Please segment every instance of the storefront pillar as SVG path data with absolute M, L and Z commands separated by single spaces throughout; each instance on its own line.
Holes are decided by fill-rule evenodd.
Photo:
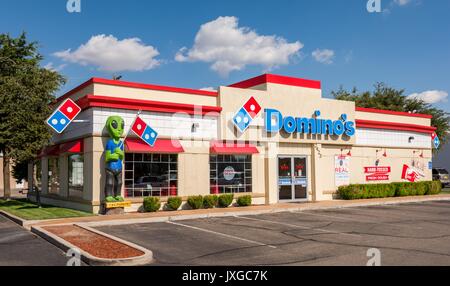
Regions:
M 67 156 L 63 155 L 62 155 L 58 157 L 59 163 L 58 162 L 59 167 L 59 171 L 58 169 L 59 175 L 59 194 L 57 194 L 61 197 L 66 198 L 69 196 L 68 185 L 68 161 Z
M 266 204 L 274 204 L 278 203 L 279 199 L 278 188 L 278 174 L 277 170 L 278 166 L 278 151 L 279 149 L 277 143 L 271 142 L 267 144 L 266 150 L 265 167 L 265 171 L 266 177 L 265 175 L 266 197 Z
M 48 169 L 48 158 L 44 157 L 46 158 L 42 158 L 41 162 L 42 166 L 41 179 L 42 184 L 41 189 L 41 194 L 44 195 L 48 194 L 49 193 L 48 186 L 48 174 L 49 170 Z
M 320 165 L 320 161 L 322 157 L 321 148 L 322 150 L 322 144 L 312 144 L 311 157 L 311 174 L 310 178 L 311 182 L 312 200 L 314 202 L 321 200 L 320 199 L 320 194 L 321 190 L 320 185 L 320 176 L 321 170 Z

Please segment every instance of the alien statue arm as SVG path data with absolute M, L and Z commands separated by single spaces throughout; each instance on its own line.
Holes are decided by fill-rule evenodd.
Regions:
M 119 160 L 120 158 L 120 154 L 116 151 L 119 150 L 123 153 L 124 152 L 117 148 L 115 152 L 116 153 L 111 153 L 110 149 L 109 151 L 108 149 L 105 154 L 106 162 L 107 164 L 111 162 L 115 162 Z

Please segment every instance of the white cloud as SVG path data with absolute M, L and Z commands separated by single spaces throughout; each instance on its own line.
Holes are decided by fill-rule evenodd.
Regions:
M 159 55 L 158 50 L 152 46 L 147 46 L 138 38 L 131 38 L 120 40 L 111 35 L 98 35 L 93 37 L 86 43 L 81 45 L 79 48 L 72 52 L 71 49 L 54 53 L 55 56 L 65 61 L 79 64 L 84 66 L 91 65 L 97 66 L 99 70 L 110 72 L 129 71 L 142 71 L 151 69 L 157 67 L 161 62 L 154 58 Z
M 431 91 L 427 91 L 420 93 L 414 93 L 408 96 L 409 98 L 413 98 L 422 100 L 427 103 L 431 103 L 432 104 L 440 102 L 444 102 L 448 100 L 448 93 L 444 91 L 434 90 L 429 90 Z
M 400 6 L 403 6 L 408 4 L 412 2 L 412 0 L 394 0 L 394 3 Z
M 353 59 L 353 50 L 350 50 L 350 51 L 346 53 L 345 58 L 344 56 L 345 63 L 350 63 Z
M 303 48 L 303 44 L 298 41 L 289 44 L 286 39 L 275 35 L 267 36 L 258 34 L 253 30 L 247 27 L 238 27 L 238 18 L 234 17 L 218 17 L 217 19 L 202 25 L 196 36 L 193 47 L 189 49 L 185 47 L 179 50 L 174 59 L 180 62 L 194 62 L 198 61 L 211 63 L 211 69 L 226 77 L 230 72 L 244 69 L 248 65 L 262 65 L 267 71 L 280 65 L 288 65 L 292 56 L 298 55 L 298 52 Z
M 319 50 L 321 49 L 316 49 L 316 50 L 312 52 L 312 55 L 315 60 L 321 63 L 326 64 L 331 64 L 333 63 L 333 59 L 335 55 L 335 52 L 332 50 L 327 49 Z
M 56 72 L 59 72 L 64 69 L 67 65 L 65 64 L 61 64 L 57 66 L 56 65 L 55 67 L 53 62 L 51 62 L 47 63 L 44 67 L 45 69 Z
M 408 5 L 412 3 L 414 3 L 417 5 L 421 4 L 420 3 L 420 1 L 414 0 L 392 0 L 388 5 L 383 11 L 383 13 L 387 15 L 391 13 L 394 8 L 399 7 L 403 7 Z
M 204 87 L 199 89 L 205 91 L 210 91 L 215 92 L 218 90 L 212 87 Z

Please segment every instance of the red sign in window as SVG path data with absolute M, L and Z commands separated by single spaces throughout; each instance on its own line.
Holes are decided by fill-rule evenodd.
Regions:
M 374 167 L 364 167 L 364 173 L 367 174 L 366 179 L 366 181 L 388 181 L 389 179 L 389 175 L 391 172 L 391 167 L 387 166 L 381 167 L 376 166 Z

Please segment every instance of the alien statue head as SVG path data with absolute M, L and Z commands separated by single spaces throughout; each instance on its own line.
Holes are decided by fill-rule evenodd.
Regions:
M 123 134 L 125 125 L 124 119 L 119 116 L 110 116 L 107 120 L 106 127 L 111 138 L 117 141 L 120 139 Z

